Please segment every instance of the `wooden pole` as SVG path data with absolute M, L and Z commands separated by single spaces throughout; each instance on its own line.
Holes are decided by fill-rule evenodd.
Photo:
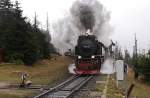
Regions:
M 134 84 L 131 84 L 127 91 L 126 90 L 126 94 L 125 98 L 129 98 L 134 86 Z

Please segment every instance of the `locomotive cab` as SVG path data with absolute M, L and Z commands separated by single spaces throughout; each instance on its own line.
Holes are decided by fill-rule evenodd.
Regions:
M 75 51 L 75 56 L 76 54 L 75 63 L 76 67 L 75 72 L 78 74 L 99 74 L 100 72 L 101 65 L 104 60 L 104 55 L 103 57 L 102 52 L 103 44 L 101 43 L 97 40 L 95 35 L 80 35 L 78 39 L 77 46 L 76 44 Z

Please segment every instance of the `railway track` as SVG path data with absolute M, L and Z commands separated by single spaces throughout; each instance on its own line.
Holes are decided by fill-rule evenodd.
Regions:
M 91 79 L 95 76 L 83 76 L 85 77 L 81 76 L 73 76 L 71 77 L 62 83 L 58 85 L 43 93 L 39 95 L 34 97 L 35 98 L 67 98 L 69 97 L 78 90 Z

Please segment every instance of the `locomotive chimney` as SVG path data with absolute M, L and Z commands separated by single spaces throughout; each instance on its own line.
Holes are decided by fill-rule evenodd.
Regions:
M 92 33 L 90 29 L 88 29 L 85 34 L 86 35 L 92 35 Z

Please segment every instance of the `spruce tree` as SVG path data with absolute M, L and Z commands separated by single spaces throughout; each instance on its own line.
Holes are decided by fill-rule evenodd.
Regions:
M 5 60 L 6 62 L 10 62 L 23 61 L 25 65 L 31 65 L 40 59 L 48 58 L 50 53 L 50 46 L 52 46 L 46 39 L 46 35 L 42 32 L 46 32 L 39 29 L 37 23 L 35 28 L 35 25 L 31 25 L 31 23 L 26 21 L 26 17 L 23 17 L 22 13 L 23 11 L 20 6 L 19 2 L 17 0 L 14 4 L 9 0 L 1 0 L 0 3 L 0 46 L 5 52 Z

